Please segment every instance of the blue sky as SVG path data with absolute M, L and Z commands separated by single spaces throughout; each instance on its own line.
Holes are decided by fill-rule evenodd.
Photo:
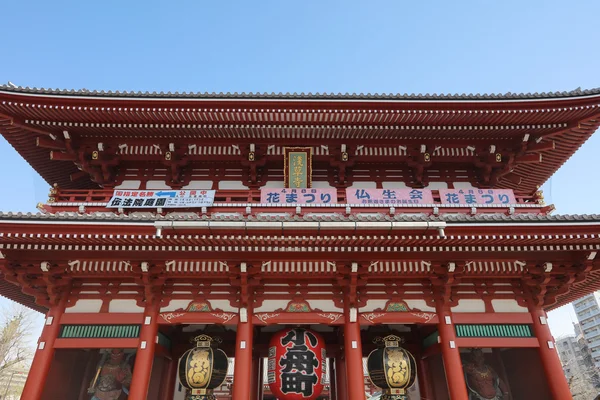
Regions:
M 55 2 L 23 0 L 3 2 L 1 29 L 3 55 L 0 65 L 0 83 L 9 81 L 24 86 L 117 90 L 239 92 L 245 91 L 274 92 L 486 93 L 559 91 L 600 86 L 597 17 L 600 13 L 600 1 L 429 1 L 425 2 L 391 1 L 223 1 L 219 2 L 197 1 L 159 2 L 151 1 Z M 593 138 L 545 186 L 546 199 L 556 204 L 559 213 L 593 213 L 599 210 L 594 200 L 600 193 L 589 181 L 590 172 L 599 169 L 600 136 Z M 0 210 L 34 211 L 36 202 L 45 200 L 49 188 L 4 141 L 0 139 L 0 184 L 18 195 L 0 196 Z M 568 307 L 551 314 L 550 323 L 556 335 L 568 332 L 571 324 Z

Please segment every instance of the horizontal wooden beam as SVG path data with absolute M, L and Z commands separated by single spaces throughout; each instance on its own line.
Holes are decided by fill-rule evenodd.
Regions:
M 537 338 L 477 338 L 470 337 L 466 338 L 457 338 L 456 343 L 457 347 L 462 348 L 534 348 L 539 347 L 539 342 Z
M 43 136 L 42 137 L 38 136 L 37 138 L 36 136 L 36 145 L 37 147 L 49 149 L 54 150 L 65 150 L 66 148 L 64 142 L 62 142 L 58 140 L 53 140 L 50 138 Z
M 57 151 L 51 151 L 50 154 L 50 158 L 51 160 L 60 161 L 74 161 L 77 159 L 76 158 L 75 154 L 71 154 L 63 152 Z
M 134 349 L 139 347 L 139 338 L 64 338 L 55 339 L 54 348 L 61 349 L 92 349 L 115 348 L 132 348 Z
M 63 313 L 63 314 L 59 322 L 64 325 L 96 325 L 100 324 L 113 325 L 119 325 L 142 324 L 144 317 L 143 313 L 68 313 Z
M 530 313 L 526 312 L 520 313 L 498 313 L 452 313 L 452 319 L 455 324 L 531 324 L 533 321 Z

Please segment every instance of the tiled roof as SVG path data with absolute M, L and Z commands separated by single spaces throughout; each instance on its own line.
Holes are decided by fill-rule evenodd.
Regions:
M 3 275 L 0 273 L 0 296 L 4 297 L 36 311 L 40 312 L 44 314 L 48 311 L 46 308 L 37 304 L 32 296 L 22 293 L 21 288 L 5 280 Z
M 101 212 L 86 214 L 81 214 L 73 212 L 62 212 L 53 214 L 45 213 L 6 213 L 0 212 L 0 220 L 24 221 L 28 220 L 66 222 L 72 221 L 105 222 L 121 222 L 126 223 L 164 221 L 281 221 L 331 221 L 335 222 L 356 221 L 424 222 L 431 221 L 444 221 L 448 223 L 569 223 L 600 222 L 600 214 L 548 215 L 524 214 L 507 215 L 502 213 L 473 215 L 461 214 L 444 214 L 437 216 L 425 214 L 399 214 L 392 216 L 385 214 L 356 215 L 330 214 L 320 216 L 315 214 L 300 216 L 296 215 L 276 216 L 245 216 L 241 214 L 229 215 L 199 216 L 194 213 L 173 213 L 165 215 L 159 215 L 148 212 L 128 214 L 130 215 Z
M 423 100 L 512 100 L 567 98 L 600 95 L 600 88 L 584 90 L 580 88 L 569 91 L 563 91 L 535 93 L 476 94 L 408 94 L 376 93 L 372 94 L 342 93 L 258 93 L 235 93 L 181 92 L 168 92 L 114 91 L 79 89 L 80 90 L 69 89 L 34 88 L 18 86 L 10 83 L 8 84 L 0 85 L 0 91 L 29 94 L 48 95 L 111 97 L 178 99 L 184 98 L 205 99 L 248 99 L 293 100 L 297 99 L 306 100 Z

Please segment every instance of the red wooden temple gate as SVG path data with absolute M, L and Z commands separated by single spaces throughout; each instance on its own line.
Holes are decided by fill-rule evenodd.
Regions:
M 571 399 L 544 313 L 599 288 L 600 216 L 552 216 L 538 189 L 600 125 L 600 91 L 585 91 L 539 95 L 474 96 L 236 95 L 152 94 L 46 90 L 0 87 L 0 132 L 52 187 L 48 204 L 39 204 L 39 214 L 0 213 L 0 294 L 48 315 L 24 392 L 23 399 L 88 399 L 95 395 L 108 367 L 119 369 L 117 396 L 133 400 L 167 400 L 184 398 L 177 376 L 177 361 L 199 332 L 220 337 L 222 349 L 235 360 L 231 377 L 215 392 L 219 398 L 246 399 L 269 398 L 263 364 L 270 337 L 285 326 L 308 326 L 326 339 L 329 370 L 324 396 L 334 399 L 362 400 L 375 389 L 365 385 L 364 359 L 374 347 L 374 339 L 394 332 L 418 361 L 418 382 L 408 398 L 467 400 L 470 391 L 508 393 L 515 399 Z

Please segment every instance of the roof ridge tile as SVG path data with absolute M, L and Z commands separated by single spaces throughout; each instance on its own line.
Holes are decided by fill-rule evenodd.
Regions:
M 456 94 L 442 93 L 438 94 L 406 93 L 343 93 L 307 92 L 295 93 L 237 92 L 218 93 L 212 92 L 155 92 L 126 90 L 122 91 L 78 89 L 41 88 L 8 84 L 0 84 L 0 91 L 35 94 L 70 95 L 89 95 L 103 97 L 132 97 L 183 98 L 189 97 L 201 99 L 206 98 L 264 98 L 276 100 L 283 99 L 401 99 L 436 100 L 475 100 L 528 99 L 538 99 L 564 97 L 576 97 L 600 94 L 600 87 L 583 90 L 579 87 L 570 91 L 514 93 L 510 92 L 503 93 L 483 93 Z

